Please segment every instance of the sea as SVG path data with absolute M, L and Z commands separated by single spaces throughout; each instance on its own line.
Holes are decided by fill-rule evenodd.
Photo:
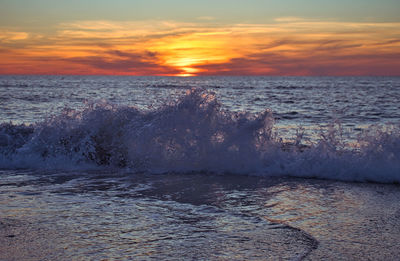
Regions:
M 397 260 L 400 255 L 400 112 L 400 77 L 277 77 L 236 76 L 188 77 L 24 75 L 0 75 L 0 260 Z

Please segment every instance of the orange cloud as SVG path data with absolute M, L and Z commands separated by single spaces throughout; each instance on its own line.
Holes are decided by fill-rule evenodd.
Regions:
M 14 31 L 6 30 L 0 30 L 0 42 L 5 43 L 6 43 L 23 40 L 27 39 L 29 35 L 27 32 Z
M 0 30 L 0 52 L 2 56 L 0 63 L 0 73 L 81 74 L 171 75 L 188 76 L 199 75 L 400 75 L 400 23 L 353 23 L 309 20 L 295 17 L 283 17 L 270 24 L 241 24 L 227 25 L 213 24 L 211 19 L 204 23 L 182 23 L 171 21 L 135 21 L 129 22 L 101 21 L 82 21 L 60 24 L 56 33 L 45 35 L 37 35 L 22 31 Z

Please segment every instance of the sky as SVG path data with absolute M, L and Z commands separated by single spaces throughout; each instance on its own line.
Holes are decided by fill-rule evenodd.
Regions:
M 92 75 L 155 75 L 178 76 L 223 75 L 330 75 L 389 75 L 400 76 L 400 0 L 351 0 L 203 0 L 199 1 L 181 0 L 24 0 L 0 0 L 0 74 L 69 74 Z

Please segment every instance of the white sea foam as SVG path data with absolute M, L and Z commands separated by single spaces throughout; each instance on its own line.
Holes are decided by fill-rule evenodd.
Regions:
M 400 182 L 400 132 L 398 127 L 382 127 L 362 133 L 357 142 L 350 145 L 342 139 L 340 125 L 333 125 L 325 131 L 321 131 L 319 138 L 312 141 L 305 142 L 300 134 L 290 142 L 285 141 L 274 129 L 274 119 L 270 109 L 260 113 L 236 112 L 223 109 L 213 93 L 203 90 L 193 89 L 176 101 L 172 101 L 155 110 L 145 111 L 133 107 L 113 105 L 106 102 L 90 103 L 83 111 L 66 110 L 60 115 L 30 126 L 7 124 L 0 125 L 0 168 L 23 168 L 68 169 L 107 168 L 128 169 L 134 172 L 162 173 L 169 172 L 198 172 L 231 173 L 267 176 L 289 176 L 322 178 L 351 181 Z

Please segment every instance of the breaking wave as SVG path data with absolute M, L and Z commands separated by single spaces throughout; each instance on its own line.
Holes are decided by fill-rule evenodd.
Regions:
M 340 125 L 333 125 L 325 131 L 321 131 L 318 138 L 313 141 L 303 139 L 301 127 L 291 141 L 282 138 L 274 128 L 274 119 L 271 111 L 267 110 L 260 113 L 234 112 L 223 109 L 213 93 L 203 90 L 193 89 L 179 99 L 151 111 L 140 110 L 134 107 L 120 106 L 102 102 L 88 104 L 86 109 L 80 111 L 65 109 L 62 114 L 29 126 L 4 123 L 0 125 L 0 168 L 76 169 L 103 168 L 127 169 L 136 172 L 158 173 L 173 172 L 197 172 L 230 173 L 269 176 L 284 176 L 311 177 L 351 181 L 400 182 L 400 132 L 398 127 L 386 128 L 376 128 L 362 133 L 354 144 L 346 143 L 341 135 Z

